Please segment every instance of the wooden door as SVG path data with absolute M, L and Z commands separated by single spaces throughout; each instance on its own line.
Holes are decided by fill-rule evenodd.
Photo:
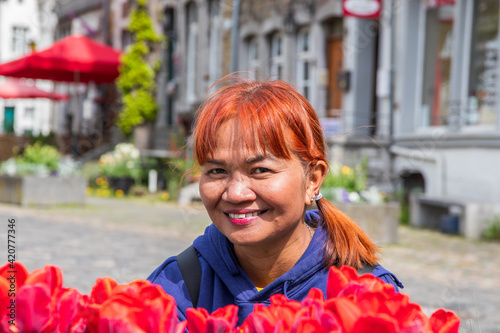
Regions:
M 327 103 L 329 111 L 328 112 L 328 116 L 335 117 L 339 117 L 342 106 L 343 91 L 339 88 L 337 78 L 338 72 L 342 70 L 342 65 L 343 55 L 342 48 L 343 42 L 340 37 L 333 37 L 328 40 L 328 71 L 329 75 L 328 82 L 328 99 Z

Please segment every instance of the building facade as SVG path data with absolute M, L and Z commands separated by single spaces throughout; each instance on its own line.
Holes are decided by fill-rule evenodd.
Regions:
M 5 0 L 0 2 L 0 63 L 8 62 L 29 54 L 32 49 L 42 49 L 49 46 L 52 42 L 52 32 L 56 21 L 52 9 L 52 0 L 42 1 L 29 0 L 23 1 Z M 37 135 L 41 134 L 46 135 L 53 130 L 55 119 L 59 108 L 58 104 L 45 99 L 0 99 L 0 133 L 6 133 L 19 135 L 28 134 Z M 38 80 L 35 85 L 41 89 L 51 91 L 55 88 L 52 82 Z M 2 82 L 6 79 L 1 77 Z
M 434 210 L 442 214 L 450 213 L 450 206 L 455 208 L 454 214 L 460 217 L 459 232 L 477 239 L 486 226 L 487 221 L 500 214 L 500 192 L 498 170 L 500 159 L 500 137 L 499 64 L 498 60 L 499 46 L 499 22 L 500 2 L 496 0 L 457 0 L 439 1 L 403 1 L 398 12 L 400 19 L 398 45 L 400 58 L 397 70 L 397 99 L 395 145 L 391 148 L 395 156 L 394 169 L 399 175 L 408 179 L 420 179 L 420 187 L 423 194 L 415 205 L 423 210 Z M 427 225 L 417 215 L 412 223 Z

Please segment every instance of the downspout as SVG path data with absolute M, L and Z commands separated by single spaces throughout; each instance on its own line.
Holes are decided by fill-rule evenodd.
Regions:
M 111 45 L 111 39 L 109 35 L 109 14 L 110 10 L 109 5 L 109 0 L 102 0 L 102 34 L 103 38 L 102 40 L 104 44 Z
M 231 43 L 231 67 L 230 71 L 233 72 L 237 71 L 238 63 L 238 54 L 239 42 L 238 44 L 239 36 L 239 18 L 240 4 L 240 0 L 233 0 L 232 26 L 232 30 L 231 32 L 232 36 Z

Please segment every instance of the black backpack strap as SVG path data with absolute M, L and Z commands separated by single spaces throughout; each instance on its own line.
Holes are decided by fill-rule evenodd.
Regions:
M 363 275 L 364 274 L 372 273 L 375 268 L 380 265 L 377 263 L 374 265 L 365 265 L 360 269 L 357 270 L 359 276 Z
M 192 301 L 193 308 L 196 308 L 197 306 L 199 295 L 201 280 L 201 269 L 198 257 L 195 248 L 191 245 L 177 256 L 177 263 L 179 267 L 180 271 L 185 283 L 187 289 Z

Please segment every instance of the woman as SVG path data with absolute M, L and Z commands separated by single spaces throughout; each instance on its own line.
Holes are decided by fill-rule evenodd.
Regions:
M 317 115 L 308 101 L 283 81 L 258 82 L 238 79 L 228 85 L 229 77 L 223 86 L 202 105 L 198 113 L 194 133 L 194 157 L 202 168 L 200 183 L 201 198 L 213 223 L 193 243 L 201 270 L 201 280 L 198 299 L 192 302 L 175 257 L 167 259 L 148 279 L 160 285 L 176 299 L 181 320 L 185 320 L 185 310 L 197 302 L 197 306 L 207 309 L 209 313 L 229 304 L 236 304 L 239 308 L 239 325 L 252 312 L 254 303 L 267 303 L 272 294 L 280 293 L 299 301 L 306 297 L 311 288 L 316 287 L 326 293 L 326 283 L 329 267 L 347 265 L 360 269 L 373 266 L 372 273 L 396 287 L 402 285 L 392 274 L 377 264 L 377 247 L 356 224 L 320 195 L 320 188 L 327 172 L 324 138 Z M 307 210 L 315 202 L 319 210 Z

